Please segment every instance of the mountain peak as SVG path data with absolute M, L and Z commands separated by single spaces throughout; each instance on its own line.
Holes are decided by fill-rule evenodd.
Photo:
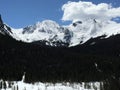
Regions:
M 39 26 L 44 25 L 48 26 L 52 25 L 53 26 L 58 26 L 60 25 L 55 22 L 56 21 L 49 20 L 45 20 L 41 22 L 38 22 L 34 25 Z
M 2 19 L 0 14 L 0 30 L 5 27 L 4 26 Z
M 6 34 L 10 35 L 10 33 L 12 33 L 10 28 L 6 25 L 4 24 L 2 18 L 0 14 L 0 33 L 4 34 L 5 36 Z
M 60 28 L 59 23 L 58 25 L 55 21 L 49 20 L 45 20 L 41 22 L 37 22 L 35 26 L 38 27 L 36 28 L 40 30 L 38 31 L 43 31 L 43 30 L 47 32 L 50 32 L 48 31 L 52 32 L 51 31 L 55 32 L 53 31 L 58 31 L 59 26 Z
M 24 28 L 18 29 L 14 29 L 4 24 L 3 23 L 2 19 L 0 17 L 0 25 L 1 29 L 2 27 L 5 29 L 1 32 L 6 34 L 6 33 L 13 37 L 14 39 L 23 41 L 24 42 L 30 43 L 35 42 L 39 42 L 43 41 L 48 42 L 45 44 L 53 46 L 57 46 L 56 43 L 61 42 L 58 44 L 63 43 L 67 43 L 67 45 L 71 46 L 75 46 L 81 44 L 82 44 L 88 41 L 89 39 L 98 37 L 99 36 L 106 35 L 105 39 L 106 38 L 114 34 L 119 34 L 120 32 L 120 24 L 114 22 L 102 21 L 95 19 L 90 19 L 83 22 L 84 21 L 76 21 L 71 24 L 67 26 L 61 26 L 57 23 L 55 21 L 49 20 L 45 20 L 41 22 L 37 22 L 36 24 L 28 26 Z

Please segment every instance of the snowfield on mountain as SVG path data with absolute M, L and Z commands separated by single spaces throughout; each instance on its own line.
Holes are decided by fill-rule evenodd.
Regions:
M 98 37 L 99 36 L 106 35 L 106 38 L 110 37 L 112 35 L 120 34 L 120 24 L 113 21 L 102 21 L 94 19 L 90 19 L 83 22 L 79 21 L 77 21 L 69 25 L 65 26 L 61 26 L 55 22 L 50 20 L 44 20 L 46 21 L 36 23 L 36 24 L 25 27 L 26 28 L 16 29 L 12 28 L 12 33 L 13 31 L 12 37 L 16 39 L 16 40 L 20 40 L 24 42 L 31 43 L 29 42 L 42 41 L 46 41 L 51 43 L 59 41 L 70 44 L 68 45 L 70 46 L 74 46 L 85 43 L 88 40 L 92 38 Z

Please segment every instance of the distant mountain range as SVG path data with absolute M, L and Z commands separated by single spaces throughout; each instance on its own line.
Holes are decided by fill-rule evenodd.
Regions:
M 26 42 L 26 43 L 39 42 L 44 41 L 46 45 L 51 46 L 61 46 L 68 45 L 66 46 L 70 47 L 83 44 L 92 38 L 96 38 L 104 35 L 105 36 L 104 39 L 107 38 L 108 38 L 113 35 L 116 35 L 120 33 L 120 24 L 110 21 L 102 21 L 94 19 L 89 19 L 83 22 L 81 21 L 77 21 L 72 23 L 72 24 L 65 26 L 61 26 L 55 22 L 50 20 L 46 20 L 41 22 L 36 23 L 36 24 L 25 27 L 26 28 L 15 29 L 5 24 L 3 26 L 3 23 L 2 18 L 0 22 L 3 27 L 4 30 L 0 32 L 2 33 L 6 33 L 10 35 L 13 38 L 19 41 Z
M 3 23 L 2 19 L 0 17 L 0 73 L 0 78 L 12 80 L 20 80 L 24 72 L 26 72 L 26 81 L 58 81 L 96 81 L 103 80 L 110 77 L 114 76 L 117 80 L 120 74 L 120 64 L 119 60 L 120 52 L 120 24 L 111 21 L 111 22 L 100 21 L 93 19 L 88 20 L 85 22 L 77 21 L 68 26 L 61 26 L 56 23 L 56 22 L 48 20 L 42 22 L 38 22 L 37 24 L 25 27 L 25 28 L 18 29 L 14 29 L 7 25 Z

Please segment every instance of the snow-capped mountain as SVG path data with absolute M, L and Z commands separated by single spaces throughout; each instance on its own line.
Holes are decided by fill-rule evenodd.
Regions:
M 1 70 L 0 78 L 7 80 L 19 80 L 21 79 L 20 75 L 26 72 L 26 81 L 30 82 L 45 81 L 68 81 L 79 82 L 83 81 L 87 82 L 96 81 L 102 81 L 107 80 L 112 78 L 114 82 L 119 84 L 119 76 L 120 72 L 119 67 L 120 63 L 119 59 L 120 55 L 120 24 L 110 21 L 100 21 L 95 19 L 91 19 L 84 21 L 78 21 L 74 22 L 70 25 L 66 26 L 61 26 L 56 23 L 57 22 L 51 21 L 46 21 L 40 22 L 34 25 L 19 29 L 14 29 L 5 24 L 4 25 L 1 19 L 0 20 L 0 72 Z M 65 44 L 69 45 L 69 48 L 64 46 L 64 47 L 60 45 L 65 45 Z M 54 46 L 59 46 L 57 47 L 52 47 Z
M 23 42 L 30 42 L 41 41 L 39 40 L 43 41 L 47 41 L 46 44 L 54 45 L 53 42 L 55 43 L 56 42 L 71 43 L 71 39 L 73 36 L 73 32 L 68 29 L 67 27 L 63 27 L 59 25 L 55 22 L 50 20 L 44 20 L 46 21 L 36 23 L 36 24 L 29 26 L 26 27 L 21 29 L 12 29 L 14 34 L 17 38 L 14 39 L 25 41 Z
M 116 23 L 112 21 L 102 21 L 94 19 L 89 19 L 85 21 L 77 21 L 72 23 L 72 24 L 65 26 L 61 26 L 54 21 L 48 20 L 44 20 L 46 21 L 39 22 L 33 25 L 28 26 L 24 28 L 19 29 L 15 29 L 7 26 L 6 24 L 2 24 L 3 22 L 1 18 L 1 29 L 2 27 L 4 28 L 0 30 L 2 34 L 3 33 L 4 34 L 5 32 L 15 39 L 18 40 L 29 43 L 34 42 L 45 41 L 45 44 L 48 45 L 55 46 L 59 46 L 55 43 L 59 43 L 61 45 L 67 44 L 69 46 L 74 46 L 85 43 L 87 41 L 92 38 L 98 37 L 99 36 L 106 35 L 106 38 L 112 35 L 115 35 L 120 33 L 120 24 Z

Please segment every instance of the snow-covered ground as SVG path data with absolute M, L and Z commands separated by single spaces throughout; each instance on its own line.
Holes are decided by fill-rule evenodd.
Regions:
M 2 81 L 1 79 L 0 86 L 0 90 L 102 90 L 100 89 L 102 85 L 103 84 L 99 82 L 95 82 L 83 83 L 85 82 L 79 83 L 68 83 L 70 82 L 64 83 L 65 82 L 61 83 L 54 83 L 56 84 L 50 83 L 45 83 L 37 82 L 33 84 L 31 83 L 25 83 L 22 81 L 16 81 L 12 82 L 8 81 Z
M 86 82 L 76 83 L 63 82 L 61 83 L 44 83 L 40 82 L 32 83 L 26 83 L 24 82 L 25 78 L 25 76 L 24 74 L 21 81 L 3 81 L 1 78 L 0 83 L 0 90 L 101 90 L 102 87 L 103 89 L 103 82 L 88 82 L 84 83 Z

